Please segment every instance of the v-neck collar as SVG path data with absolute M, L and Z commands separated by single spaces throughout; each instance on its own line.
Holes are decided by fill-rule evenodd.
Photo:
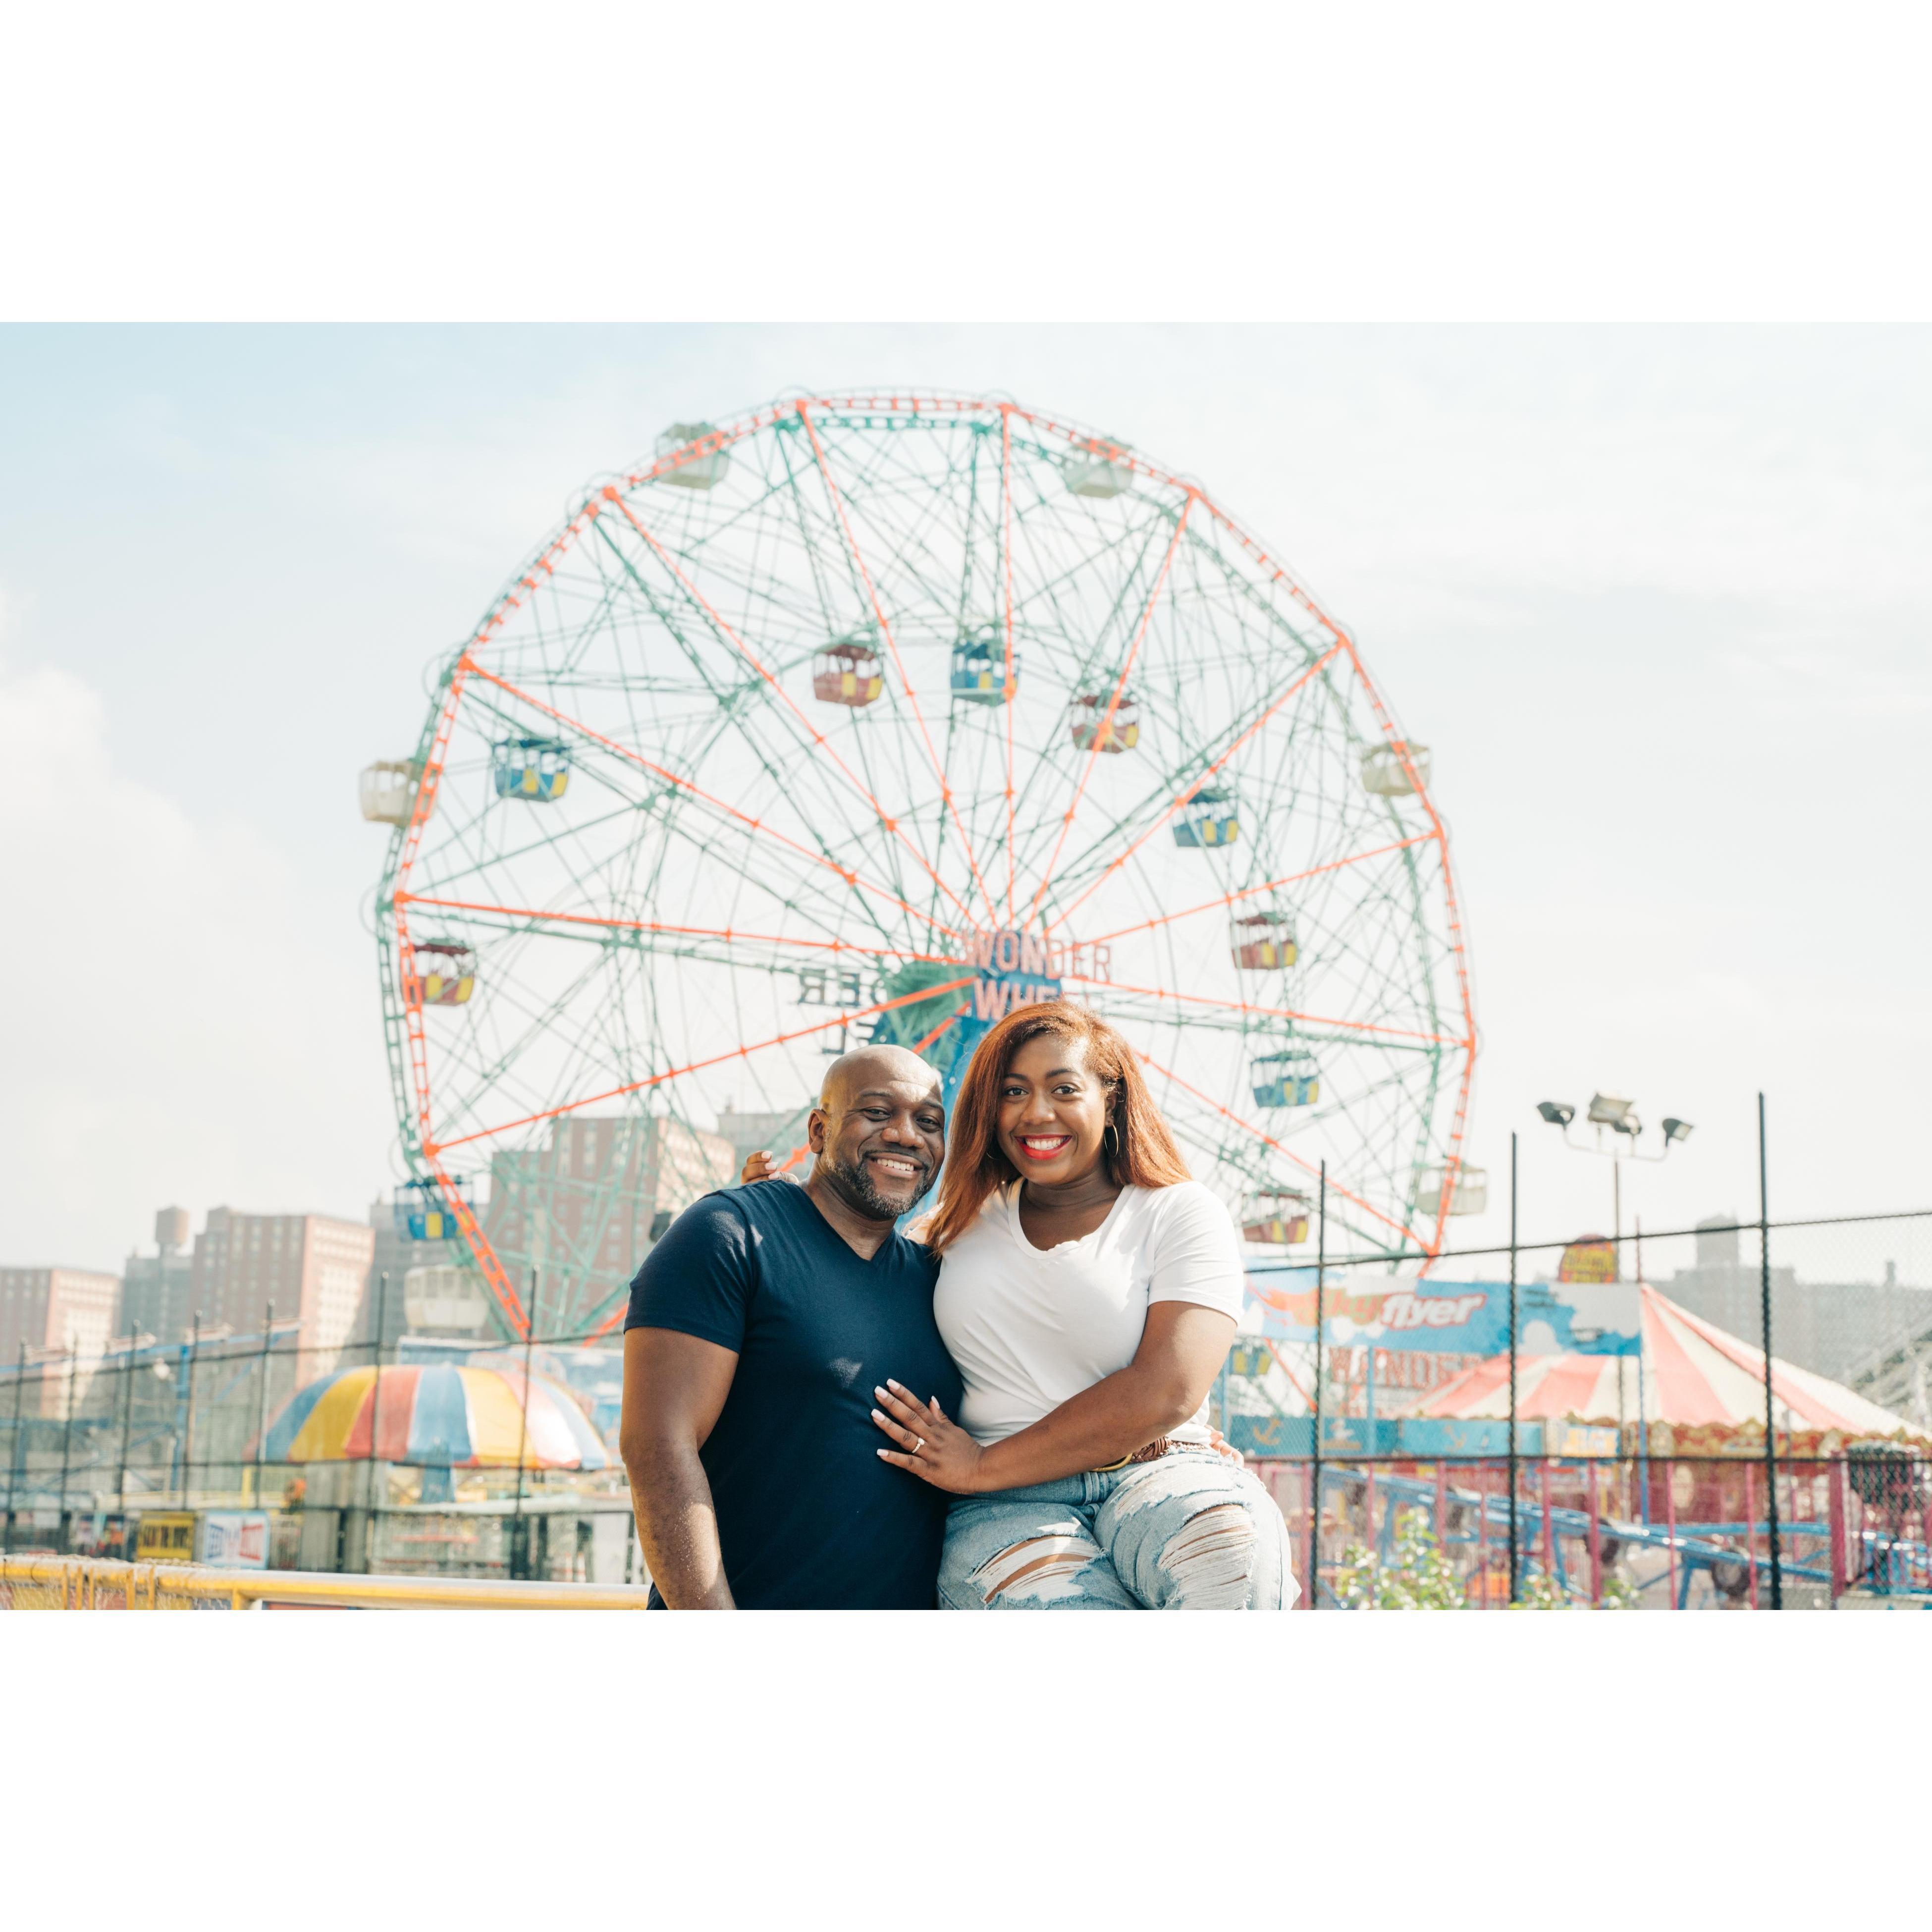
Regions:
M 900 1238 L 896 1225 L 871 1257 L 866 1257 L 851 1246 L 832 1224 L 806 1188 L 801 1183 L 797 1188 L 804 1207 L 827 1239 L 856 1265 L 868 1269 L 878 1268 L 884 1257 L 893 1250 L 896 1243 Z

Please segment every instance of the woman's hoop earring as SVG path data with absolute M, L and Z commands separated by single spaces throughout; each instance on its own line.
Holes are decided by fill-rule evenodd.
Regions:
M 1103 1153 L 1111 1165 L 1117 1164 L 1120 1158 L 1120 1136 L 1116 1124 L 1110 1118 L 1103 1132 Z

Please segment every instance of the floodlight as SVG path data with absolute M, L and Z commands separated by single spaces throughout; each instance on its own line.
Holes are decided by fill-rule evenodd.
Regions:
M 1574 1118 L 1575 1108 L 1569 1104 L 1550 1101 L 1538 1102 L 1538 1112 L 1546 1123 L 1566 1128 Z
M 1688 1139 L 1693 1131 L 1693 1124 L 1667 1116 L 1661 1124 L 1666 1146 L 1674 1142 Z
M 1630 1114 L 1633 1102 L 1599 1093 L 1594 1095 L 1586 1117 L 1592 1124 L 1610 1126 L 1618 1131 L 1631 1132 L 1623 1124 Z
M 1640 1135 L 1642 1130 L 1640 1119 L 1633 1109 L 1628 1109 L 1618 1120 L 1610 1123 L 1612 1131 L 1634 1138 Z

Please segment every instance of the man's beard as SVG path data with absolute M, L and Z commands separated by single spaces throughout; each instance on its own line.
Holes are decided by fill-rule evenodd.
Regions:
M 885 1221 L 894 1221 L 916 1207 L 932 1187 L 934 1169 L 925 1166 L 916 1192 L 902 1206 L 882 1193 L 873 1180 L 864 1159 L 848 1164 L 828 1153 L 820 1155 L 818 1165 L 847 1203 L 870 1218 Z

